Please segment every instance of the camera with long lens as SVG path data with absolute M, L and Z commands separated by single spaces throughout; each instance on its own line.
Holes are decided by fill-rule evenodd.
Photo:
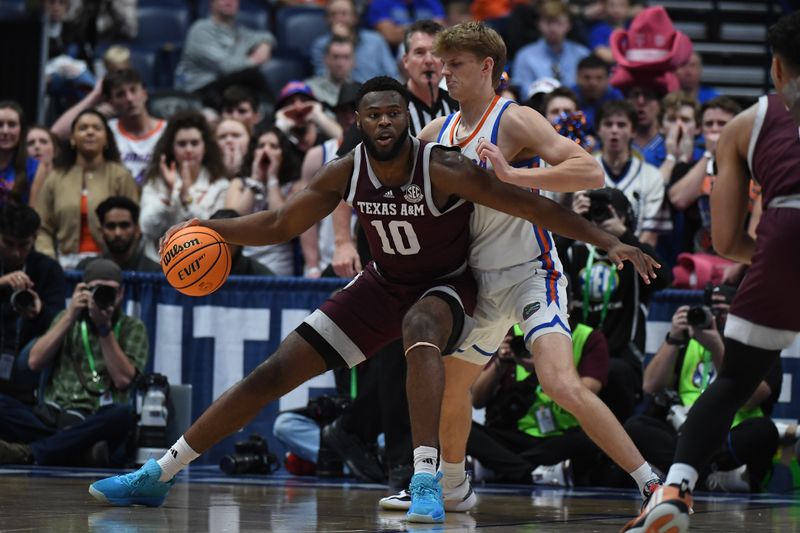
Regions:
M 92 295 L 92 297 L 98 308 L 105 309 L 111 307 L 114 305 L 117 295 L 117 290 L 113 287 L 106 285 L 97 285 L 89 289 Z
M 715 286 L 708 284 L 705 288 L 703 296 L 703 305 L 692 306 L 687 313 L 687 321 L 689 325 L 696 329 L 710 329 L 712 325 L 712 318 L 719 314 L 713 307 L 715 294 L 723 296 L 722 302 L 729 304 L 731 303 L 736 292 L 735 287 L 725 285 Z
M 711 308 L 705 305 L 701 305 L 699 306 L 692 306 L 687 313 L 687 322 L 689 326 L 699 330 L 710 329 L 712 325 L 713 315 Z
M 20 312 L 28 311 L 35 307 L 35 295 L 30 289 L 20 289 L 15 291 L 11 294 L 9 299 L 11 306 Z
M 270 474 L 279 468 L 277 457 L 273 454 L 269 452 L 268 443 L 259 433 L 252 433 L 247 440 L 238 442 L 234 444 L 235 453 L 223 457 L 220 462 L 220 467 L 222 471 L 229 475 L 246 474 Z
M 596 190 L 588 191 L 588 197 L 591 202 L 589 209 L 583 216 L 590 221 L 598 224 L 612 217 L 609 207 L 612 202 L 612 194 L 610 190 L 606 189 L 600 189 Z

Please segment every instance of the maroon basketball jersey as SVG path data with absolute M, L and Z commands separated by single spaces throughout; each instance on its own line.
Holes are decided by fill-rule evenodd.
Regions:
M 765 209 L 773 199 L 777 197 L 800 194 L 800 132 L 779 95 L 773 94 L 759 99 L 756 117 L 748 149 L 748 162 L 753 178 L 762 186 L 763 202 Z
M 469 218 L 473 208 L 472 203 L 457 198 L 441 212 L 434 204 L 429 168 L 431 150 L 437 144 L 420 141 L 412 137 L 414 164 L 410 178 L 404 186 L 392 187 L 384 186 L 371 167 L 363 142 L 354 149 L 354 167 L 345 201 L 354 209 L 365 232 L 373 259 L 379 272 L 389 281 L 406 284 L 415 284 L 446 277 L 465 267 L 469 241 Z

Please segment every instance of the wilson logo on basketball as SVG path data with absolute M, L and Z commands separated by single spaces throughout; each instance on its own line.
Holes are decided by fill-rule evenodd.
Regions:
M 183 244 L 174 244 L 171 249 L 167 250 L 164 255 L 162 260 L 164 267 L 168 266 L 173 259 L 179 254 L 185 250 L 189 249 L 196 246 L 200 245 L 200 240 L 195 238 L 195 239 L 188 240 Z
M 193 260 L 190 264 L 185 267 L 181 268 L 178 273 L 178 278 L 182 281 L 186 279 L 194 273 L 198 271 L 201 262 L 206 256 L 205 254 L 201 254 L 197 259 Z

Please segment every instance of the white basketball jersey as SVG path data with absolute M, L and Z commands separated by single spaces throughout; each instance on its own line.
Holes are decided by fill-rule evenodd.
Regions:
M 153 129 L 142 136 L 136 136 L 124 130 L 118 119 L 109 120 L 109 126 L 113 134 L 124 166 L 130 171 L 137 183 L 141 186 L 143 182 L 145 172 L 157 143 L 166 126 L 166 120 L 157 120 Z
M 332 261 L 335 246 L 334 242 L 333 219 L 333 214 L 330 214 L 320 221 L 319 226 L 319 236 L 320 267 L 323 271 Z M 322 162 L 323 166 L 337 158 L 337 152 L 341 143 L 338 139 L 332 139 L 325 141 L 322 145 Z
M 562 268 L 550 232 L 525 220 L 476 203 L 471 219 L 471 236 L 469 264 L 479 275 L 489 271 L 509 270 L 519 265 L 526 265 L 520 272 L 528 272 L 532 262 L 534 268 L 540 268 L 561 273 Z M 486 169 L 486 164 L 479 161 L 476 151 L 480 138 L 484 138 L 497 145 L 501 116 L 513 101 L 496 96 L 484 113 L 476 129 L 472 132 L 458 131 L 461 120 L 460 111 L 448 116 L 438 136 L 438 142 L 448 145 L 461 147 L 461 153 Z M 532 160 L 512 162 L 515 167 L 531 166 Z

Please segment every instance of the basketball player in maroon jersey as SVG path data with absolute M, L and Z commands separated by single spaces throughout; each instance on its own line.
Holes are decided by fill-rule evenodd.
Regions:
M 780 356 L 780 351 L 792 343 L 800 331 L 800 316 L 796 308 L 800 295 L 800 285 L 796 281 L 800 254 L 797 244 L 800 222 L 800 133 L 790 113 L 800 73 L 800 11 L 782 18 L 769 30 L 768 40 L 773 52 L 771 75 L 778 93 L 761 97 L 758 103 L 731 120 L 722 132 L 717 151 L 718 176 L 711 195 L 712 237 L 715 250 L 728 258 L 751 265 L 732 303 L 725 329 L 725 355 L 719 375 L 693 406 L 681 430 L 674 460 L 663 486 L 654 493 L 640 516 L 626 525 L 623 531 L 649 533 L 684 532 L 688 529 L 693 490 L 700 470 L 724 441 L 736 413 L 745 403 Z M 756 241 L 747 234 L 745 223 L 750 175 L 762 186 L 764 210 L 758 226 Z
M 264 406 L 313 377 L 335 367 L 359 364 L 388 342 L 402 336 L 408 364 L 407 385 L 415 470 L 411 485 L 412 504 L 407 517 L 412 521 L 437 522 L 444 520 L 440 487 L 436 473 L 438 430 L 443 381 L 442 356 L 458 347 L 468 328 L 463 327 L 475 305 L 476 287 L 466 263 L 471 202 L 479 202 L 602 247 L 621 269 L 622 260 L 630 260 L 643 278 L 654 277 L 655 261 L 554 202 L 501 182 L 453 150 L 411 138 L 408 132 L 408 102 L 404 87 L 392 78 L 374 78 L 363 85 L 359 95 L 357 122 L 365 140 L 354 151 L 322 168 L 303 191 L 289 199 L 281 209 L 226 220 L 190 221 L 170 229 L 165 240 L 182 227 L 201 224 L 215 230 L 231 244 L 258 245 L 289 241 L 330 213 L 343 198 L 354 207 L 365 229 L 374 261 L 349 285 L 329 299 L 282 342 L 275 353 L 214 402 L 159 461 L 151 460 L 135 473 L 100 480 L 89 487 L 92 496 L 115 505 L 161 505 L 177 473 L 213 444 L 249 423 Z

